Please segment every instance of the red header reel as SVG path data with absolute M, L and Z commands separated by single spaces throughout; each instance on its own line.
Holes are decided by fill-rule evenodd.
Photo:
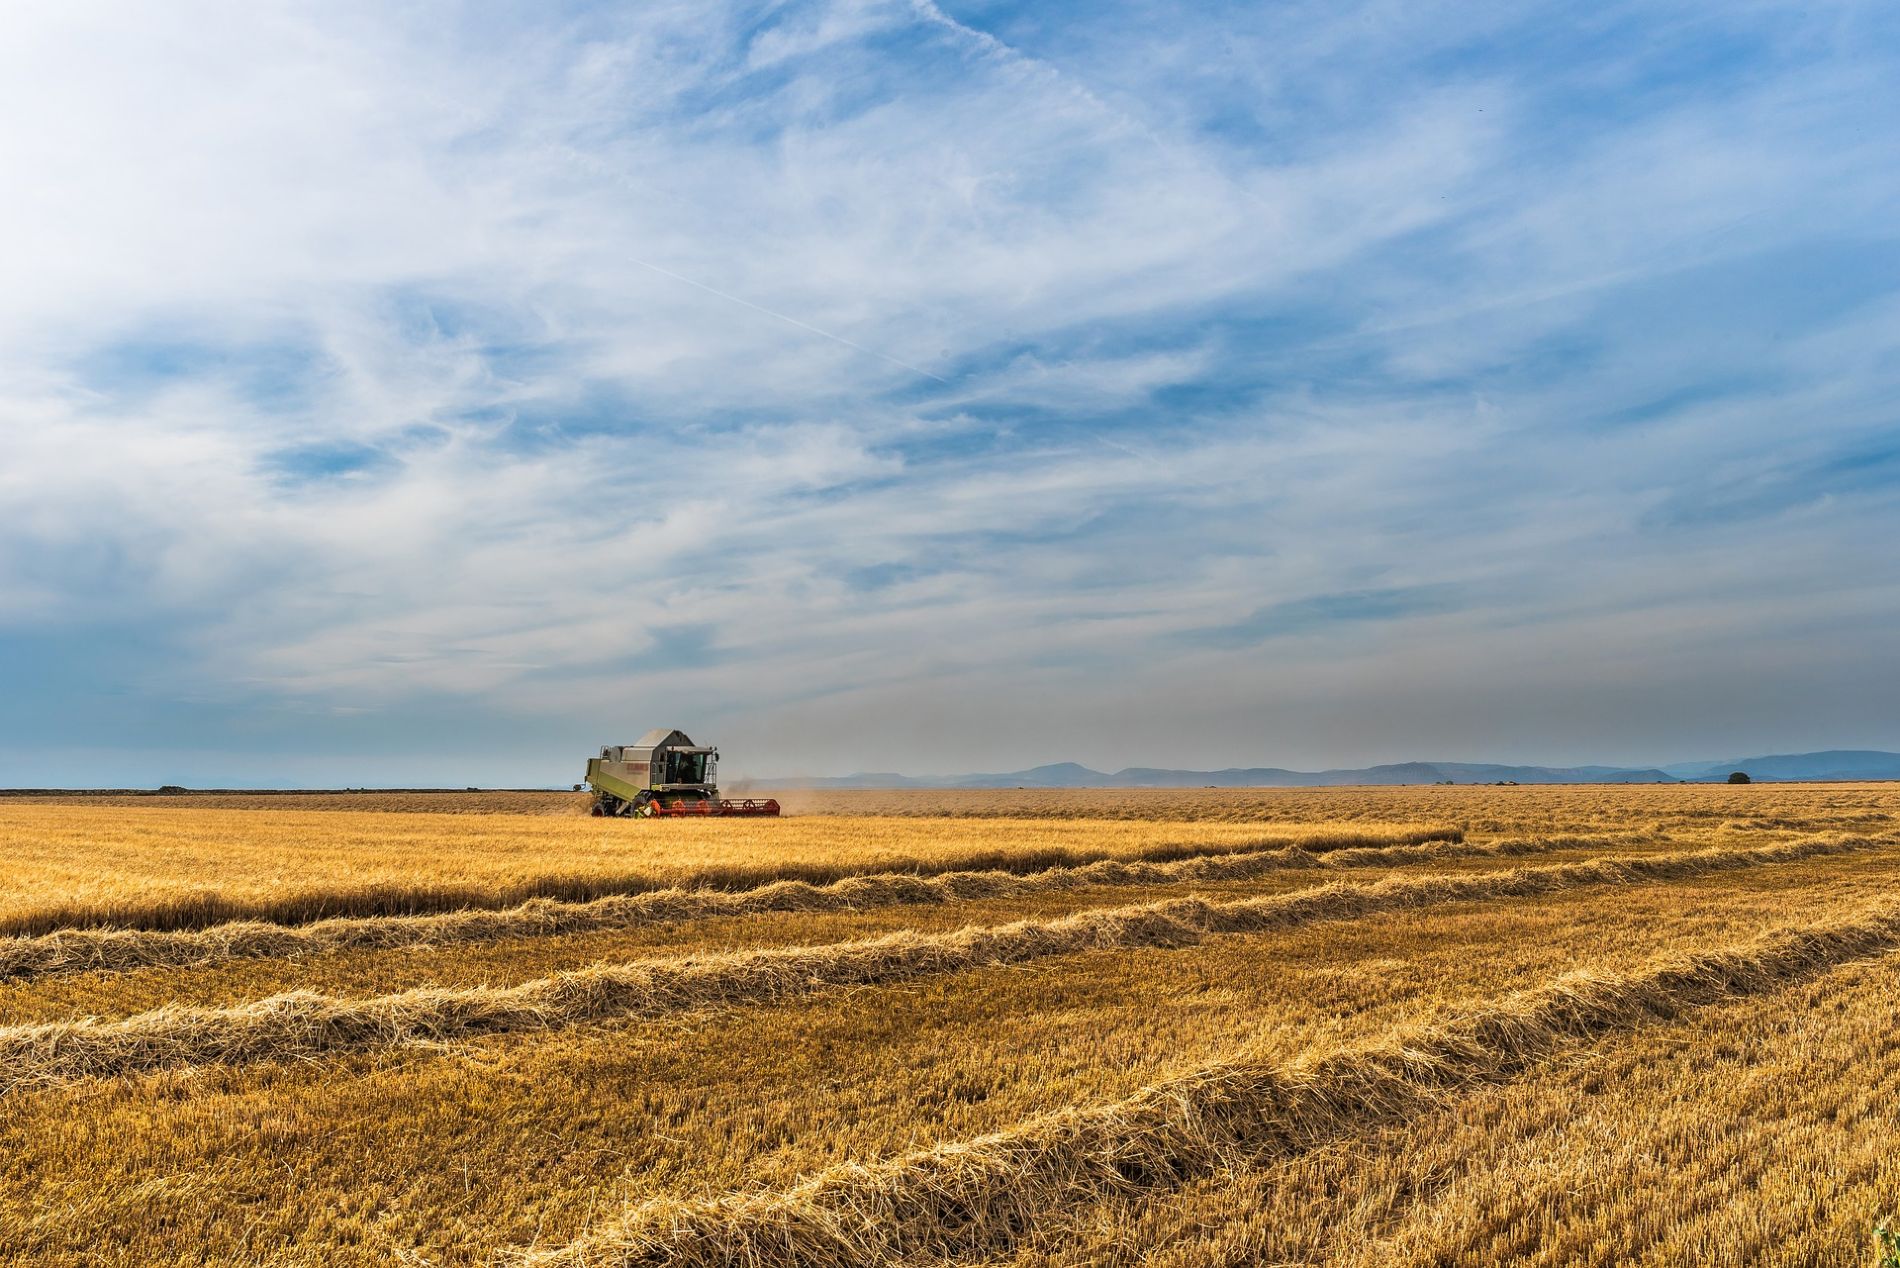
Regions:
M 670 803 L 656 797 L 646 808 L 647 813 L 655 817 L 721 816 L 778 816 L 781 812 L 780 804 L 774 799 L 721 799 L 716 801 L 696 798 L 683 798 Z

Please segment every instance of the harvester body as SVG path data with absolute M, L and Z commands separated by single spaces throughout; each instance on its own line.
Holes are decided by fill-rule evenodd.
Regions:
M 603 746 L 598 757 L 588 760 L 585 779 L 596 795 L 592 813 L 598 816 L 777 815 L 781 811 L 776 800 L 720 799 L 716 782 L 717 748 L 697 745 L 679 729 L 649 730 L 636 744 Z

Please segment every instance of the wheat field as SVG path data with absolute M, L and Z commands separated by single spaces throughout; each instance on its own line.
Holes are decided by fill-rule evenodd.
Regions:
M 0 1263 L 26 1265 L 1166 1264 L 1869 1264 L 1875 1223 L 1899 1210 L 1900 787 L 1743 786 L 800 794 L 782 821 L 596 821 L 574 813 L 566 794 L 7 798 L 0 809 Z

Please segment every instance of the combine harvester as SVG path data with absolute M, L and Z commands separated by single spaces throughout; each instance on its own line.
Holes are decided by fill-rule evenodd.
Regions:
M 774 799 L 719 799 L 715 773 L 718 754 L 715 747 L 697 746 L 680 730 L 654 729 L 632 745 L 602 747 L 599 757 L 587 761 L 586 782 L 595 794 L 593 816 L 779 816 L 780 804 Z

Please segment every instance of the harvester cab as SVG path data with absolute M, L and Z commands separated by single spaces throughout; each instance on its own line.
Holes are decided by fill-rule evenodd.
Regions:
M 596 816 L 778 815 L 781 809 L 775 799 L 720 799 L 716 782 L 717 748 L 696 745 L 680 730 L 655 729 L 642 736 L 636 744 L 603 746 L 598 757 L 587 761 L 586 780 L 596 796 L 591 811 Z

